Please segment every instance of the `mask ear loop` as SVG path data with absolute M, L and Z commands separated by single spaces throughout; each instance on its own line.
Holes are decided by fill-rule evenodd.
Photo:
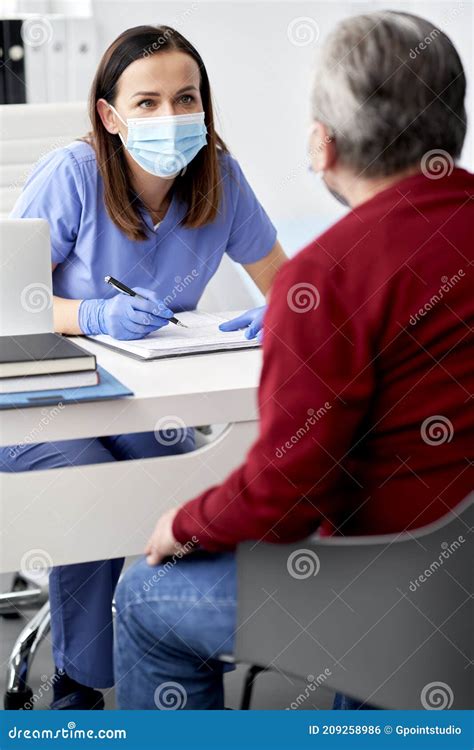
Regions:
M 125 122 L 116 109 L 113 105 L 107 102 L 107 103 L 109 107 L 119 119 L 127 128 L 127 132 L 128 130 L 128 126 L 127 122 Z M 126 147 L 126 143 L 123 138 L 121 133 L 119 131 L 118 133 L 119 137 L 121 140 L 124 147 Z

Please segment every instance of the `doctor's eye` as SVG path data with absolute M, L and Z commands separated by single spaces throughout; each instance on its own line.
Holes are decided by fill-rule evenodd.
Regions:
M 179 102 L 186 105 L 193 103 L 195 99 L 192 95 L 188 94 L 185 94 L 180 97 Z
M 144 99 L 138 103 L 138 106 L 143 109 L 150 108 L 154 105 L 154 101 L 151 99 Z

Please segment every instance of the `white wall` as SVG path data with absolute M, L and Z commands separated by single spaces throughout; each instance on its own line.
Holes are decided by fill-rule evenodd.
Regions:
M 220 132 L 243 167 L 247 176 L 272 219 L 276 221 L 291 245 L 306 242 L 314 233 L 314 227 L 323 227 L 340 215 L 342 211 L 316 178 L 307 172 L 306 139 L 309 118 L 308 97 L 312 63 L 321 40 L 341 17 L 386 7 L 407 10 L 427 17 L 451 36 L 460 53 L 468 75 L 473 73 L 472 33 L 473 29 L 473 6 L 471 2 L 345 2 L 331 1 L 321 2 L 275 1 L 239 2 L 192 0 L 181 2 L 148 2 L 140 0 L 92 0 L 98 25 L 99 49 L 103 48 L 125 28 L 143 23 L 167 23 L 175 26 L 197 46 L 207 66 L 214 92 Z M 300 39 L 309 43 L 298 45 L 289 40 L 289 25 L 300 17 L 307 17 L 308 36 Z M 463 165 L 474 168 L 472 125 L 463 156 Z M 472 113 L 472 90 L 468 107 Z

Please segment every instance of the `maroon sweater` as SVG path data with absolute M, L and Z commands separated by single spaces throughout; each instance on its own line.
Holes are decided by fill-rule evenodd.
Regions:
M 474 299 L 472 277 L 474 234 L 474 175 L 456 168 L 450 176 L 435 180 L 419 174 L 403 180 L 359 206 L 293 258 L 277 273 L 265 321 L 263 368 L 259 393 L 260 432 L 244 463 L 219 486 L 213 487 L 179 509 L 172 530 L 182 544 L 195 535 L 205 549 L 224 551 L 249 538 L 282 543 L 304 538 L 320 526 L 322 532 L 348 535 L 390 533 L 423 526 L 447 513 L 473 489 L 474 409 L 472 399 L 474 382 L 473 351 Z

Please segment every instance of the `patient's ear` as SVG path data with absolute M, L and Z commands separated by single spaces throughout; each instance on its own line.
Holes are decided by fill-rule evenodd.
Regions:
M 318 121 L 314 121 L 311 126 L 309 140 L 309 153 L 312 170 L 317 173 L 325 171 L 333 165 L 336 155 L 334 140 L 326 126 Z

